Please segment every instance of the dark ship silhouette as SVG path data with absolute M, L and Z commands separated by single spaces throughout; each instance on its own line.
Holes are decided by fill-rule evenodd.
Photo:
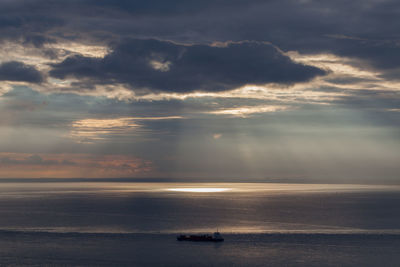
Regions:
M 224 241 L 224 239 L 219 232 L 216 232 L 212 235 L 208 234 L 198 235 L 181 235 L 177 236 L 177 240 L 180 241 L 191 241 L 208 242 L 220 242 Z

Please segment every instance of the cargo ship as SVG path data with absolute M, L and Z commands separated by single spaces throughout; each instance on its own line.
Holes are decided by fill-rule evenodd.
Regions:
M 180 241 L 191 241 L 216 242 L 220 242 L 224 241 L 224 239 L 219 232 L 215 232 L 213 235 L 208 234 L 198 235 L 181 235 L 177 236 L 177 240 Z

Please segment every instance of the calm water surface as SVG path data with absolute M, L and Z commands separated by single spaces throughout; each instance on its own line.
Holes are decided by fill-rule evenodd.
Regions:
M 186 183 L 75 183 L 0 183 L 0 261 L 6 265 L 82 265 L 193 266 L 282 266 L 376 266 L 383 262 L 388 266 L 399 266 L 400 262 L 400 186 L 294 184 Z M 211 232 L 216 229 L 223 233 L 226 240 L 223 244 L 185 243 L 175 241 L 175 233 Z

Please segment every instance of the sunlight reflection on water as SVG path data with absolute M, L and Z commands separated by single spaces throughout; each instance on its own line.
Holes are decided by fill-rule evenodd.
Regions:
M 116 182 L 55 182 L 51 183 L 0 183 L 0 230 L 59 232 L 110 233 L 203 233 L 212 232 L 218 229 L 225 233 L 394 233 L 399 232 L 400 218 L 398 208 L 400 201 L 400 189 L 398 185 L 303 184 L 261 183 L 141 183 Z
M 400 191 L 400 185 L 365 185 L 343 184 L 305 184 L 271 183 L 175 183 L 164 182 L 154 183 L 104 182 L 59 182 L 55 183 L 1 183 L 0 190 L 0 197 L 8 197 L 12 196 L 21 197 L 26 197 L 30 195 L 38 195 L 83 193 L 131 193 L 135 192 L 148 193 L 160 193 L 164 192 L 177 193 L 256 193 L 280 194 L 323 192 L 344 192 L 389 191 Z
M 207 193 L 222 192 L 233 190 L 230 188 L 168 188 L 167 191 L 187 192 L 203 193 Z

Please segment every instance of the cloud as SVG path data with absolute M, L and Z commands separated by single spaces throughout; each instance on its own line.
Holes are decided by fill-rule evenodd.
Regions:
M 43 77 L 41 73 L 34 67 L 29 65 L 24 64 L 23 62 L 14 61 L 10 61 L 8 62 L 2 63 L 0 66 L 0 81 L 17 81 L 33 83 L 40 83 L 43 81 Z
M 287 84 L 307 81 L 319 75 L 325 74 L 324 70 L 294 62 L 269 43 L 251 42 L 227 43 L 221 46 L 197 45 L 184 45 L 171 42 L 152 39 L 146 40 L 131 39 L 116 46 L 111 53 L 102 58 L 93 58 L 81 56 L 72 56 L 57 64 L 52 64 L 51 76 L 60 79 L 64 79 L 69 77 L 85 79 L 89 79 L 96 83 L 121 83 L 128 84 L 135 89 L 147 89 L 153 91 L 167 92 L 218 91 L 230 90 L 248 84 L 283 83 Z
M 63 165 L 67 164 L 68 165 L 75 164 L 71 161 L 60 161 L 49 159 L 44 160 L 41 156 L 40 156 L 36 154 L 33 155 L 21 157 L 14 157 L 4 156 L 0 158 L 0 165 L 27 165 L 42 166 L 59 165 Z
M 182 119 L 182 116 L 168 116 L 166 117 L 129 117 L 97 119 L 84 119 L 73 122 L 71 126 L 72 128 L 70 135 L 74 140 L 80 143 L 92 143 L 96 141 L 108 141 L 113 138 L 120 138 L 118 139 L 128 138 L 128 139 L 137 134 L 144 131 L 142 124 L 138 123 L 138 121 L 148 121 L 169 120 Z
M 289 109 L 289 107 L 285 106 L 284 106 L 262 105 L 264 106 L 245 106 L 233 108 L 228 108 L 205 112 L 209 114 L 221 115 L 225 115 L 235 117 L 240 117 L 245 118 L 252 115 L 262 113 L 271 113 L 280 111 L 284 111 Z
M 335 37 L 330 43 L 322 47 L 328 48 L 329 50 L 338 55 L 360 59 L 364 61 L 363 63 L 382 71 L 389 71 L 395 69 L 400 68 L 400 46 L 397 39 L 373 39 L 345 38 L 341 37 L 341 38 Z
M 215 133 L 214 135 L 213 133 L 213 138 L 216 139 L 220 139 L 222 136 L 223 135 L 219 133 Z
M 125 38 L 157 39 L 170 40 L 183 43 L 210 44 L 217 41 L 224 42 L 228 41 L 255 40 L 260 42 L 269 41 L 285 51 L 298 51 L 303 54 L 326 53 L 360 59 L 367 63 L 363 68 L 370 67 L 384 71 L 382 77 L 397 79 L 400 73 L 398 35 L 397 33 L 400 23 L 397 19 L 399 6 L 399 1 L 387 0 L 378 1 L 374 0 L 336 1 L 306 1 L 284 0 L 280 1 L 242 0 L 194 1 L 172 0 L 167 2 L 159 0 L 144 1 L 123 1 L 95 0 L 70 1 L 38 0 L 28 1 L 0 1 L 0 40 L 8 40 L 43 50 L 42 53 L 55 56 L 62 50 L 71 52 L 67 46 L 60 48 L 60 44 L 73 41 L 82 44 L 96 44 L 102 46 L 116 43 Z M 129 79 L 126 74 L 109 72 L 106 65 L 99 69 L 93 66 L 99 64 L 104 65 L 106 60 L 92 60 L 86 55 L 82 57 L 70 58 L 69 63 L 77 63 L 74 67 L 84 69 L 88 67 L 99 72 L 85 78 L 92 79 L 101 73 L 107 74 L 107 79 L 121 80 L 131 86 L 141 87 L 148 84 L 146 78 L 140 82 Z M 174 70 L 173 62 L 154 59 L 147 64 L 151 71 L 157 71 L 169 76 Z M 175 88 L 160 89 L 160 84 L 151 84 L 149 89 L 153 90 L 186 92 L 196 90 L 187 84 Z M 231 86 L 224 83 L 216 88 L 199 89 L 208 91 L 225 90 L 224 86 Z M 111 61 L 116 54 L 112 53 L 104 58 Z M 68 74 L 65 70 L 59 70 L 58 75 Z M 120 69 L 127 71 L 132 64 Z M 81 83 L 81 87 L 86 87 L 88 83 Z M 48 45 L 54 46 L 54 50 L 47 48 Z M 157 79 L 161 84 L 166 79 Z
M 147 160 L 127 155 L 106 155 L 84 154 L 74 153 L 52 154 L 43 153 L 30 155 L 26 153 L 10 153 L 0 152 L 0 173 L 1 177 L 48 177 L 55 178 L 64 177 L 68 178 L 85 176 L 86 177 L 132 177 L 138 175 L 142 175 L 148 172 L 152 171 L 152 162 Z
M 359 162 L 355 169 L 365 173 L 363 166 L 381 166 L 378 177 L 397 174 L 399 109 L 400 103 L 399 11 L 400 2 L 393 0 L 316 1 L 280 0 L 169 0 L 130 1 L 120 0 L 9 0 L 0 2 L 0 55 L 3 72 L 0 76 L 0 142 L 3 151 L 27 152 L 23 155 L 0 155 L 3 161 L 0 176 L 6 177 L 13 169 L 16 178 L 25 170 L 25 176 L 49 176 L 126 176 L 147 168 L 145 159 L 152 160 L 162 176 L 187 170 L 196 175 L 203 172 L 213 177 L 219 169 L 223 175 L 233 174 L 245 177 L 258 169 L 260 175 L 271 174 L 275 168 L 294 173 L 326 163 L 333 176 L 339 166 L 330 162 L 343 161 L 343 167 Z M 106 153 L 135 154 L 112 165 L 106 165 L 119 156 L 101 157 Z M 142 119 L 160 116 L 185 118 L 160 120 Z M 93 153 L 93 157 L 72 155 L 74 153 Z M 50 155 L 45 153 L 73 153 L 68 156 Z M 370 125 L 375 129 L 366 132 L 364 126 Z M 29 83 L 30 89 L 19 85 Z M 218 142 L 209 141 L 219 137 Z M 301 164 L 304 159 L 311 161 Z
M 400 22 L 396 19 L 398 15 L 399 2 L 394 0 L 355 0 L 350 3 L 346 1 L 305 1 L 289 0 L 273 1 L 251 0 L 206 0 L 202 1 L 188 0 L 172 0 L 168 1 L 158 0 L 141 1 L 109 0 L 73 0 L 67 1 L 45 0 L 15 1 L 0 1 L 0 27 L 1 39 L 10 39 L 22 41 L 39 47 L 43 45 L 61 39 L 101 40 L 114 41 L 127 36 L 167 39 L 194 42 L 206 42 L 236 40 L 252 40 L 269 41 L 289 49 L 300 49 L 304 52 L 333 50 L 339 44 L 338 52 L 346 50 L 357 53 L 361 56 L 368 55 L 352 48 L 360 46 L 367 40 L 374 40 L 375 44 L 369 47 L 379 53 L 380 48 L 376 44 L 376 39 L 383 47 L 396 46 L 398 38 L 397 32 Z M 387 40 L 393 40 L 391 45 Z M 384 56 L 389 60 L 389 55 Z

